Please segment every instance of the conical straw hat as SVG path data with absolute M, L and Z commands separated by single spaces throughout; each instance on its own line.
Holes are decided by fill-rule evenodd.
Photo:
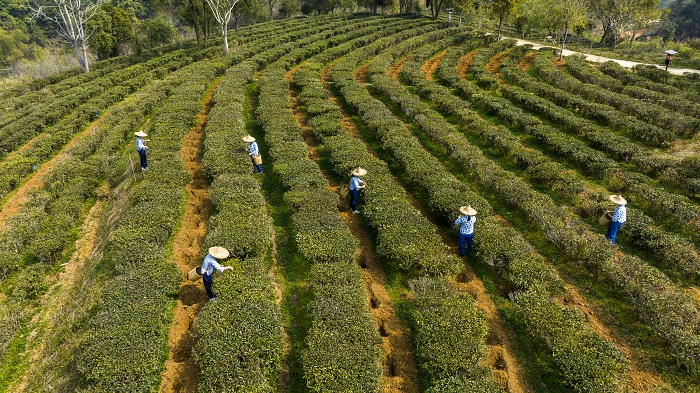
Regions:
M 352 171 L 352 175 L 357 176 L 362 176 L 366 175 L 367 171 L 367 170 L 360 167 L 358 167 L 358 168 Z
M 208 253 L 214 257 L 215 258 L 220 259 L 227 258 L 229 255 L 229 251 L 223 247 L 216 246 L 214 247 L 209 248 Z
M 618 205 L 626 205 L 627 203 L 627 201 L 620 195 L 611 195 L 607 198 L 609 198 L 609 200 Z
M 465 206 L 463 206 L 459 209 L 462 214 L 472 216 L 477 214 L 477 211 L 474 209 L 469 205 Z
M 133 134 L 139 137 L 146 137 L 147 135 L 146 133 L 141 130 L 138 131 Z
M 242 137 L 243 141 L 248 142 L 254 142 L 256 139 L 250 135 L 245 135 L 247 136 Z

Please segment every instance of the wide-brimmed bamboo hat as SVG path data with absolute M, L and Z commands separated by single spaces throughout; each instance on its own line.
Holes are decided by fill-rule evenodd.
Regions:
M 627 201 L 620 195 L 610 195 L 608 198 L 609 200 L 618 205 L 626 205 L 627 203 Z
M 367 174 L 367 170 L 363 168 L 359 167 L 350 172 L 355 176 L 363 176 Z
M 465 206 L 463 206 L 459 209 L 462 214 L 472 216 L 477 214 L 477 211 L 469 205 Z
M 135 136 L 142 137 L 146 137 L 147 135 L 146 133 L 141 130 L 138 130 L 140 131 L 134 133 Z
M 256 141 L 256 139 L 250 135 L 247 135 L 242 138 L 244 142 L 252 142 Z
M 208 253 L 214 257 L 214 258 L 221 259 L 229 257 L 229 252 L 226 248 L 218 246 L 213 247 L 209 248 Z

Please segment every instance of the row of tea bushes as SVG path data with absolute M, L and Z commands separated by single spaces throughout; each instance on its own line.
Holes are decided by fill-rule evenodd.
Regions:
M 532 136 L 545 145 L 550 152 L 567 159 L 599 181 L 605 181 L 610 189 L 634 195 L 642 205 L 662 219 L 670 221 L 676 226 L 683 228 L 691 236 L 698 236 L 696 228 L 700 227 L 700 213 L 695 205 L 683 196 L 671 193 L 659 187 L 647 176 L 637 173 L 623 170 L 618 163 L 577 139 L 562 132 L 515 106 L 508 100 L 485 92 L 471 84 L 460 79 L 454 68 L 461 51 L 456 50 L 447 52 L 438 69 L 438 75 L 460 95 L 476 106 L 484 109 L 491 114 L 496 115 L 505 122 Z
M 452 161 L 477 183 L 499 196 L 502 201 L 516 208 L 528 217 L 561 252 L 569 261 L 581 263 L 613 284 L 627 294 L 643 320 L 670 343 L 671 351 L 679 362 L 692 372 L 698 368 L 697 356 L 700 349 L 700 338 L 698 334 L 698 311 L 692 300 L 662 273 L 636 257 L 617 252 L 602 237 L 595 235 L 577 219 L 568 214 L 566 210 L 556 206 L 550 198 L 534 190 L 514 175 L 504 170 L 485 157 L 481 150 L 469 144 L 461 133 L 451 133 L 441 136 L 443 129 L 450 129 L 451 125 L 447 124 L 443 127 L 431 127 L 432 131 L 424 130 L 429 136 L 444 138 L 440 145 L 449 146 L 448 151 Z M 450 80 L 460 79 L 454 75 Z
M 2 268 L 4 279 L 16 283 L 7 287 L 5 303 L 9 312 L 15 311 L 24 322 L 32 313 L 31 303 L 46 290 L 43 283 L 46 275 L 56 271 L 58 263 L 75 238 L 78 220 L 95 195 L 95 189 L 101 180 L 107 179 L 114 183 L 125 170 L 121 156 L 126 139 L 132 147 L 133 131 L 156 106 L 171 93 L 172 89 L 189 76 L 181 74 L 180 78 L 169 78 L 167 82 L 156 81 L 114 107 L 93 132 L 84 136 L 66 151 L 63 158 L 49 172 L 42 188 L 33 192 L 18 214 L 6 222 L 2 235 Z M 13 328 L 11 324 L 3 324 L 3 337 L 12 337 L 16 340 L 15 331 L 6 332 Z
M 76 364 L 85 392 L 135 392 L 153 389 L 158 386 L 163 362 L 167 356 L 167 337 L 172 318 L 174 300 L 182 280 L 181 272 L 169 258 L 171 240 L 180 222 L 185 198 L 183 188 L 189 180 L 180 156 L 182 134 L 194 124 L 194 116 L 201 111 L 200 100 L 210 82 L 226 67 L 226 63 L 207 61 L 193 64 L 175 73 L 172 78 L 183 78 L 182 83 L 172 89 L 171 95 L 153 112 L 154 128 L 150 131 L 149 168 L 142 179 L 131 187 L 126 204 L 100 266 L 115 276 L 106 282 L 101 294 L 101 300 L 86 321 L 86 332 L 76 355 Z
M 655 66 L 649 65 L 636 65 L 633 69 L 637 74 L 644 78 L 654 82 L 666 84 L 681 89 L 685 93 L 695 97 L 700 96 L 700 77 L 696 74 L 692 74 L 686 73 L 682 76 L 672 75 L 670 73 Z
M 26 176 L 32 173 L 34 169 L 56 154 L 69 141 L 79 132 L 84 129 L 94 120 L 98 114 L 103 114 L 108 108 L 152 81 L 163 78 L 167 74 L 196 60 L 181 53 L 173 55 L 172 60 L 157 68 L 147 71 L 142 70 L 132 78 L 96 97 L 87 101 L 65 118 L 45 130 L 46 131 L 19 150 L 8 155 L 0 164 L 0 199 L 17 188 Z
M 228 70 L 218 86 L 213 99 L 215 104 L 208 118 L 204 144 L 205 148 L 203 164 L 208 175 L 213 179 L 210 195 L 216 212 L 210 219 L 210 226 L 203 249 L 213 245 L 221 245 L 229 249 L 232 255 L 239 260 L 241 268 L 234 274 L 227 274 L 217 280 L 217 303 L 206 307 L 199 316 L 195 324 L 199 340 L 194 350 L 195 359 L 201 370 L 198 389 L 203 392 L 236 391 L 274 391 L 282 355 L 282 325 L 280 312 L 274 301 L 272 283 L 266 273 L 269 267 L 260 260 L 267 256 L 272 245 L 273 228 L 259 182 L 251 172 L 251 164 L 240 138 L 246 133 L 243 121 L 246 102 L 246 88 L 256 72 L 294 49 L 295 45 L 282 45 L 283 39 L 277 47 L 258 53 Z M 300 30 L 293 33 L 295 41 L 304 37 L 297 45 L 304 46 L 318 41 L 318 36 L 308 34 L 310 30 Z M 325 29 L 334 29 L 340 27 L 337 23 L 327 25 Z M 231 358 L 238 360 L 230 365 Z M 228 363 L 231 367 L 220 367 Z
M 599 65 L 599 70 L 609 76 L 613 77 L 626 86 L 636 86 L 645 89 L 658 92 L 667 95 L 683 94 L 682 90 L 669 84 L 656 82 L 649 80 L 613 61 L 607 61 Z
M 608 125 L 614 128 L 623 127 L 627 128 L 630 132 L 635 133 L 634 126 L 639 120 L 616 111 L 608 106 L 587 100 L 571 93 L 542 82 L 522 71 L 513 64 L 504 62 L 501 68 L 501 75 L 508 83 L 519 86 L 529 94 L 528 101 L 532 96 L 541 98 L 530 103 L 522 102 L 530 109 L 560 124 L 566 130 L 577 133 L 591 142 L 596 148 L 614 156 L 618 160 L 634 164 L 638 170 L 651 175 L 661 172 L 671 166 L 673 162 L 669 160 L 653 157 L 650 150 L 642 147 L 623 136 L 615 134 L 603 126 Z M 580 115 L 598 121 L 601 125 L 579 118 Z M 568 113 L 564 108 L 569 109 Z M 574 111 L 578 116 L 574 116 Z
M 442 278 L 419 277 L 408 282 L 413 299 L 411 317 L 412 327 L 415 339 L 415 356 L 420 368 L 420 375 L 425 385 L 430 387 L 425 391 L 429 393 L 448 392 L 469 392 L 504 393 L 505 389 L 490 378 L 490 371 L 484 363 L 488 350 L 485 344 L 488 333 L 486 319 L 470 296 L 453 288 Z
M 432 250 L 441 258 L 444 246 L 432 228 L 432 233 L 425 230 L 433 227 L 423 216 L 405 213 L 415 211 L 406 199 L 404 190 L 393 178 L 386 164 L 372 155 L 359 139 L 352 136 L 342 125 L 343 115 L 336 105 L 328 105 L 329 97 L 318 76 L 324 64 L 335 61 L 335 57 L 323 54 L 309 61 L 294 74 L 294 85 L 301 89 L 299 96 L 310 119 L 309 124 L 320 148 L 328 152 L 329 161 L 337 177 L 346 181 L 349 172 L 358 166 L 369 169 L 366 178 L 369 185 L 363 192 L 363 214 L 377 234 L 377 250 L 383 260 L 393 264 L 393 256 L 386 251 L 397 250 L 390 242 L 400 240 L 403 247 L 415 247 L 415 241 L 423 241 L 414 233 L 424 233 L 437 247 Z M 488 368 L 478 365 L 483 364 L 485 349 L 483 340 L 487 333 L 483 314 L 477 311 L 473 300 L 448 288 L 443 278 L 417 278 L 412 286 L 413 304 L 412 318 L 416 343 L 416 355 L 425 379 L 434 392 L 458 390 L 462 388 L 483 389 L 493 392 L 503 392 L 501 387 L 489 380 Z M 333 73 L 340 69 L 339 74 L 352 78 L 352 70 L 356 61 L 371 55 L 382 48 L 398 43 L 414 35 L 422 36 L 411 31 L 404 31 L 352 52 L 335 65 Z M 393 218 L 403 223 L 403 238 L 394 235 L 395 229 L 389 220 L 380 226 L 378 218 L 383 216 L 387 211 Z M 408 271 L 412 274 L 420 273 L 420 266 Z M 427 248 L 421 258 L 430 258 Z M 445 346 L 445 341 L 456 345 Z
M 539 68 L 542 63 L 537 61 L 532 64 L 538 75 L 546 82 L 589 100 L 608 105 L 621 111 L 660 127 L 665 130 L 671 130 L 677 135 L 683 137 L 689 137 L 693 135 L 695 130 L 700 124 L 700 120 L 672 113 L 665 108 L 648 102 L 644 102 L 626 95 L 602 89 L 595 85 L 584 83 L 572 76 L 554 67 Z M 551 57 L 545 50 L 537 55 L 551 59 Z M 669 142 L 674 139 L 659 138 L 659 142 L 664 143 Z
M 566 70 L 572 75 L 581 81 L 588 84 L 593 84 L 615 92 L 624 94 L 641 101 L 651 102 L 654 106 L 648 115 L 650 119 L 655 116 L 663 109 L 656 107 L 659 106 L 676 112 L 676 116 L 681 117 L 676 122 L 685 122 L 691 127 L 698 124 L 698 119 L 700 116 L 700 105 L 677 95 L 670 96 L 668 92 L 663 93 L 637 86 L 624 83 L 598 70 L 588 63 L 583 59 L 579 57 L 567 57 L 566 66 Z M 664 128 L 668 125 L 661 123 Z M 666 115 L 672 115 L 664 111 Z
M 315 392 L 377 392 L 382 374 L 380 339 L 374 323 L 369 313 L 367 298 L 359 266 L 355 260 L 358 243 L 339 215 L 337 204 L 338 195 L 328 189 L 328 183 L 317 163 L 307 157 L 307 147 L 299 127 L 291 113 L 288 99 L 289 87 L 285 81 L 285 73 L 299 62 L 326 49 L 320 45 L 295 51 L 269 68 L 259 81 L 259 105 L 256 112 L 265 134 L 265 141 L 269 147 L 273 171 L 279 176 L 285 192 L 284 199 L 292 213 L 293 227 L 299 252 L 311 263 L 309 287 L 313 296 L 310 306 L 312 321 L 306 339 L 306 349 L 302 352 L 303 371 L 309 390 Z M 403 30 L 422 23 L 420 20 L 385 29 L 374 26 L 372 35 L 375 39 L 389 32 Z M 344 44 L 346 48 L 365 42 L 364 38 L 349 41 L 350 35 L 330 38 L 327 47 Z
M 539 185 L 543 185 L 560 198 L 575 205 L 588 217 L 597 218 L 606 207 L 607 196 L 611 193 L 587 181 L 575 171 L 567 170 L 565 166 L 554 161 L 537 150 L 526 146 L 506 128 L 494 126 L 479 118 L 475 113 L 464 106 L 464 101 L 451 94 L 447 88 L 428 81 L 423 78 L 416 64 L 411 62 L 412 67 L 404 66 L 402 76 L 415 86 L 421 95 L 429 99 L 441 110 L 461 123 L 464 132 L 473 134 L 480 139 L 482 148 L 493 149 L 496 154 L 508 156 L 511 161 L 526 171 L 526 175 Z M 693 281 L 700 272 L 700 256 L 692 243 L 680 236 L 653 225 L 653 220 L 637 209 L 628 208 L 629 219 L 622 234 L 624 239 L 649 252 L 652 257 L 658 260 L 683 280 Z
M 513 296 L 520 317 L 533 335 L 541 337 L 552 351 L 556 363 L 560 368 L 566 382 L 578 391 L 595 392 L 617 392 L 619 380 L 625 361 L 618 350 L 587 327 L 580 312 L 566 308 L 556 301 L 549 301 L 552 294 L 561 291 L 562 283 L 556 272 L 538 255 L 531 252 L 531 248 L 518 234 L 512 237 L 510 246 L 498 233 L 509 232 L 509 228 L 495 220 L 489 203 L 468 189 L 459 191 L 473 201 L 481 199 L 480 208 L 480 226 L 488 229 L 482 234 L 480 228 L 477 232 L 477 239 L 486 246 L 485 256 L 493 256 L 484 261 L 495 266 L 496 255 L 509 255 L 513 264 L 506 262 L 510 273 L 504 274 L 513 286 L 520 282 L 521 287 Z M 434 136 L 457 132 L 445 120 L 385 73 L 386 67 L 406 52 L 399 45 L 394 52 L 389 51 L 376 57 L 368 68 L 372 83 L 371 88 L 394 102 L 410 118 L 435 141 L 449 150 L 456 151 L 461 144 L 448 144 Z M 403 138 L 402 154 L 409 154 L 432 168 L 432 174 L 407 180 L 430 200 L 429 204 L 449 203 L 449 199 L 439 192 L 443 185 L 429 182 L 428 177 L 440 175 L 458 182 L 435 157 L 424 151 L 418 142 L 409 131 L 398 124 L 392 128 L 388 127 L 383 131 L 375 131 Z M 418 50 L 422 61 L 455 39 L 451 38 L 433 46 L 429 45 L 425 51 Z M 412 67 L 420 74 L 420 61 L 409 60 L 403 67 Z M 533 285 L 529 275 L 536 272 L 542 273 L 541 283 Z M 528 316 L 536 313 L 547 323 L 534 323 Z M 540 294 L 537 302 L 526 302 L 536 294 Z M 444 217 L 442 221 L 449 225 L 454 217 Z M 415 142 L 412 147 L 405 141 L 412 138 Z M 391 117 L 391 112 L 384 108 L 386 117 Z M 391 142 L 380 136 L 385 146 Z M 430 208 L 436 215 L 440 215 L 440 210 Z M 367 100 L 371 106 L 372 98 L 368 96 Z
M 460 262 L 442 242 L 435 230 L 406 197 L 403 188 L 394 181 L 385 163 L 372 158 L 368 153 L 364 153 L 353 162 L 368 170 L 367 182 L 375 185 L 364 190 L 362 196 L 365 208 L 363 214 L 372 228 L 377 231 L 377 254 L 396 268 L 414 274 L 422 274 L 435 275 L 456 273 L 459 269 Z M 333 67 L 331 78 L 336 88 L 341 91 L 346 102 L 352 103 L 351 97 L 363 98 L 356 94 L 362 90 L 355 88 L 353 72 L 356 63 L 367 58 L 383 47 L 393 45 L 415 35 L 422 36 L 430 32 L 430 27 L 419 34 L 412 32 L 385 38 L 365 47 L 352 52 Z M 309 125 L 320 133 L 330 135 L 341 131 L 337 129 L 342 118 L 337 111 L 330 107 L 329 114 L 312 120 Z M 344 140 L 332 141 L 323 140 L 324 144 L 333 150 L 338 149 L 338 155 L 345 149 L 357 150 L 358 146 L 353 138 L 347 136 Z M 343 166 L 349 163 L 343 161 L 334 164 L 336 173 L 346 177 L 353 168 Z

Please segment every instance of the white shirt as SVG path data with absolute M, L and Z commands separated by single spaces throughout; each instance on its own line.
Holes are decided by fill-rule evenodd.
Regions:
M 349 187 L 350 190 L 357 190 L 361 188 L 366 184 L 356 176 L 352 176 L 350 180 Z
M 208 254 L 204 259 L 203 263 L 201 267 L 201 273 L 210 276 L 213 274 L 213 270 L 215 269 L 221 273 L 225 270 L 217 261 L 214 257 Z
M 145 144 L 142 138 L 137 136 L 136 139 L 136 149 L 140 151 L 143 150 L 145 150 Z
M 623 205 L 617 205 L 613 213 L 612 217 L 612 221 L 615 222 L 622 223 L 626 222 L 626 207 Z
M 464 216 L 460 216 L 455 222 L 455 225 L 459 225 L 460 227 L 460 231 L 458 231 L 462 234 L 472 234 L 473 232 L 473 227 L 476 220 L 476 216 L 470 216 L 462 215 Z
M 255 156 L 259 155 L 259 153 L 258 146 L 256 142 L 250 142 L 248 146 L 249 154 L 251 156 Z

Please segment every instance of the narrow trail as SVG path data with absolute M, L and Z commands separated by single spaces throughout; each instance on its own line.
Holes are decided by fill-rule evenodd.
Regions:
M 398 317 L 393 302 L 386 289 L 386 277 L 382 268 L 370 237 L 360 224 L 359 217 L 350 213 L 349 201 L 345 198 L 339 198 L 339 205 L 343 209 L 338 213 L 359 243 L 358 261 L 362 270 L 362 276 L 368 296 L 369 308 L 382 341 L 381 347 L 384 355 L 384 364 L 385 368 L 382 378 L 381 388 L 383 393 L 419 393 L 417 368 L 412 352 L 412 343 L 410 330 L 401 321 Z M 289 99 L 292 105 L 292 112 L 302 130 L 302 134 L 309 148 L 309 156 L 318 163 L 332 190 L 337 193 L 340 187 L 328 170 L 321 166 L 312 135 L 305 115 L 301 112 L 299 100 L 295 91 L 290 88 Z M 325 68 L 322 72 L 321 82 L 327 87 L 330 68 Z M 287 74 L 290 82 L 297 67 Z M 332 101 L 338 103 L 333 93 L 328 90 Z M 343 123 L 347 128 L 347 123 Z
M 631 68 L 637 65 L 650 65 L 664 70 L 664 66 L 657 64 L 652 64 L 609 58 L 601 56 L 583 53 L 564 49 L 562 52 L 563 56 L 568 56 L 576 54 L 583 55 L 587 61 L 601 63 L 609 61 L 615 62 L 626 68 Z M 540 44 L 535 42 L 521 39 L 516 39 L 516 45 L 533 45 L 532 49 L 538 50 L 544 47 L 559 50 L 561 49 L 552 46 Z M 691 73 L 700 74 L 700 70 L 692 69 L 685 69 L 669 67 L 668 72 L 674 75 L 682 75 L 685 73 Z M 500 39 L 509 39 L 509 37 L 503 37 Z
M 41 358 L 46 356 L 46 340 L 43 339 L 48 332 L 52 332 L 63 317 L 62 313 L 65 305 L 71 302 L 70 294 L 76 289 L 82 277 L 81 272 L 87 261 L 94 254 L 101 216 L 106 206 L 106 199 L 100 199 L 92 206 L 87 214 L 79 231 L 80 235 L 75 244 L 75 249 L 69 261 L 63 264 L 64 270 L 55 277 L 51 277 L 47 280 L 53 283 L 38 303 L 41 311 L 34 316 L 30 323 L 32 329 L 28 335 L 28 343 L 35 343 L 39 340 L 36 346 L 28 350 L 27 362 L 28 366 L 21 381 L 17 387 L 10 387 L 7 391 L 22 392 L 27 391 L 27 386 L 30 377 Z M 103 197 L 109 194 L 106 184 L 100 193 Z
M 390 77 L 394 78 L 398 78 L 398 76 L 402 69 L 404 65 L 408 60 L 410 56 L 405 56 L 405 57 L 399 60 L 393 64 L 389 67 L 387 73 Z
M 510 51 L 510 49 L 499 53 L 492 57 L 488 63 L 487 62 L 486 68 L 490 73 L 497 77 L 499 83 L 503 84 L 504 82 L 499 71 L 500 64 Z
M 528 72 L 531 67 L 534 60 L 534 57 L 535 53 L 533 52 L 528 52 L 518 64 L 518 68 L 525 72 Z
M 483 48 L 479 48 L 461 57 L 458 61 L 456 67 L 457 73 L 461 80 L 467 80 L 466 75 L 470 66 L 473 57 Z
M 212 96 L 222 76 L 213 82 L 206 94 L 201 111 L 196 118 L 195 124 L 184 136 L 182 144 L 181 155 L 185 169 L 193 178 L 185 189 L 187 200 L 180 228 L 174 239 L 173 250 L 173 257 L 184 276 L 194 267 L 198 265 L 201 252 L 201 244 L 204 237 L 211 208 L 208 191 L 208 181 L 202 167 L 202 144 L 203 134 L 209 112 L 213 106 Z M 207 298 L 200 281 L 192 282 L 185 278 L 181 284 L 168 338 L 169 355 L 162 373 L 160 393 L 174 393 L 195 392 L 198 384 L 199 369 L 192 356 L 192 350 L 196 343 L 192 330 L 193 322 L 206 303 Z
M 648 354 L 631 346 L 628 340 L 621 337 L 608 324 L 603 322 L 599 316 L 605 314 L 602 310 L 591 304 L 586 300 L 573 285 L 566 283 L 566 294 L 560 299 L 565 306 L 575 308 L 581 311 L 585 316 L 587 325 L 604 339 L 614 344 L 630 362 L 626 368 L 627 380 L 626 387 L 635 392 L 646 392 L 655 387 L 663 386 L 663 379 L 654 366 Z M 488 71 L 497 76 L 498 66 L 508 52 L 504 51 L 498 54 L 491 59 L 487 66 Z M 498 220 L 509 226 L 513 226 L 506 220 L 498 215 Z M 530 64 L 532 60 L 532 55 L 528 60 L 526 55 L 521 63 Z M 567 283 L 572 280 L 563 278 Z M 499 76 L 499 83 L 503 82 Z M 460 72 L 460 76 L 465 75 Z
M 55 165 L 65 158 L 70 148 L 94 131 L 105 116 L 110 114 L 108 109 L 104 114 L 91 123 L 86 129 L 81 132 L 76 134 L 55 156 L 45 163 L 21 186 L 13 191 L 0 210 L 0 230 L 2 230 L 7 219 L 16 215 L 19 211 L 22 205 L 31 191 L 41 186 L 46 176 Z
M 513 351 L 513 343 L 517 342 L 516 334 L 505 322 L 501 317 L 483 283 L 476 275 L 468 261 L 464 263 L 464 272 L 458 276 L 456 280 L 452 280 L 452 284 L 461 291 L 468 293 L 475 299 L 477 306 L 485 315 L 489 329 L 489 335 L 486 343 L 488 347 L 487 363 L 493 374 L 494 379 L 507 388 L 511 393 L 530 392 L 534 391 L 527 381 L 523 367 L 519 365 Z M 435 226 L 437 232 L 441 237 L 444 243 L 449 246 L 452 252 L 457 252 L 458 246 L 455 237 L 447 234 L 441 223 L 437 221 L 411 193 L 407 192 L 409 199 L 415 208 Z M 357 82 L 366 87 L 366 73 L 356 72 L 355 77 Z M 402 182 L 396 180 L 406 189 Z M 435 62 L 436 67 L 440 62 Z
M 434 74 L 442 58 L 445 55 L 449 48 L 447 48 L 435 56 L 430 58 L 421 66 L 420 71 L 425 75 L 426 79 L 432 82 L 435 82 Z M 399 79 L 389 74 L 387 74 L 391 77 L 395 79 Z

